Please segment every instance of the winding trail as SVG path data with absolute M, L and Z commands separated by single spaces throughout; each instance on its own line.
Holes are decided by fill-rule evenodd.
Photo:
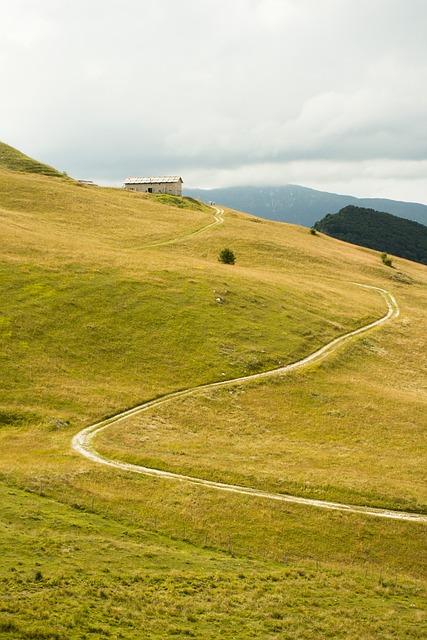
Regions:
M 140 246 L 142 247 L 134 247 L 134 249 L 149 248 L 167 245 L 191 238 L 204 232 L 207 230 L 224 222 L 224 210 L 217 207 L 213 207 L 215 211 L 214 216 L 214 221 L 195 231 L 188 234 L 182 236 L 178 236 L 171 239 L 157 242 Z
M 354 338 L 398 317 L 400 310 L 395 298 L 390 292 L 373 286 L 353 283 L 357 286 L 376 291 L 382 295 L 387 305 L 388 312 L 379 319 L 333 340 L 306 357 L 298 361 L 273 370 L 222 381 L 201 385 L 197 387 L 174 392 L 147 402 L 83 429 L 72 440 L 73 449 L 92 461 L 130 472 L 190 483 L 212 489 L 247 495 L 326 509 L 357 513 L 391 519 L 418 522 L 427 522 L 427 515 L 324 501 L 265 491 L 243 486 L 223 483 L 118 461 L 104 457 L 95 450 L 93 441 L 96 435 L 112 425 L 176 399 L 192 395 L 204 390 L 234 385 L 270 377 L 283 375 L 323 359 Z M 221 217 L 222 211 L 217 209 L 217 217 Z

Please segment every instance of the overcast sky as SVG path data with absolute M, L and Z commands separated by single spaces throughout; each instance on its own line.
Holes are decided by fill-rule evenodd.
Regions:
M 180 174 L 186 186 L 208 187 L 250 184 L 267 185 L 292 183 L 319 189 L 360 196 L 384 197 L 427 203 L 427 0 L 121 0 L 0 0 L 0 140 L 77 178 L 120 186 L 127 176 Z

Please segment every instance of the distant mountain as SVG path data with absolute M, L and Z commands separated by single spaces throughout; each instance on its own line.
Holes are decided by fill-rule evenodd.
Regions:
M 417 222 L 397 217 L 385 212 L 381 212 L 371 209 L 352 206 L 347 206 L 335 214 L 328 214 L 321 220 L 315 223 L 314 228 L 330 236 L 355 244 L 388 253 L 427 265 L 427 227 Z
M 36 173 L 54 177 L 64 177 L 64 175 L 57 170 L 50 166 L 33 159 L 14 148 L 0 141 L 0 168 L 21 172 L 30 173 Z
M 359 198 L 320 191 L 296 185 L 262 187 L 248 186 L 212 189 L 184 189 L 184 194 L 207 202 L 214 201 L 218 204 L 249 213 L 267 219 L 298 224 L 304 226 L 311 227 L 315 222 L 328 213 L 335 213 L 347 205 L 352 205 L 379 210 L 404 218 L 427 224 L 427 206 L 422 204 L 395 201 L 386 199 L 372 198 Z

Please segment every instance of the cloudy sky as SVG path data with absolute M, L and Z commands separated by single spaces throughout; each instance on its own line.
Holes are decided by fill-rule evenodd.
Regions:
M 180 174 L 186 186 L 207 187 L 250 184 L 267 185 L 291 183 L 346 194 L 427 202 L 427 0 L 121 0 L 0 0 L 0 140 L 75 177 L 119 186 L 128 175 Z

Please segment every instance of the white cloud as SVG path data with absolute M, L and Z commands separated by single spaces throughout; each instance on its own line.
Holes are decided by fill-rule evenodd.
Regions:
M 71 3 L 52 0 L 3 0 L 0 27 L 0 80 L 2 88 L 0 107 L 0 139 L 73 175 L 118 183 L 129 173 L 173 172 L 182 174 L 196 187 L 195 178 L 217 184 L 220 178 L 231 185 L 251 180 L 288 181 L 326 189 L 333 183 L 331 172 L 337 172 L 336 184 L 346 191 L 366 188 L 373 197 L 383 191 L 408 193 L 411 184 L 418 198 L 427 203 L 427 185 L 423 189 L 416 171 L 427 158 L 427 43 L 424 32 L 427 16 L 425 0 L 180 0 L 126 0 L 120 4 L 112 0 L 75 0 Z M 405 174 L 404 180 L 388 171 L 397 162 Z
M 378 160 L 358 162 L 350 161 L 327 161 L 306 160 L 277 163 L 265 163 L 240 166 L 229 169 L 195 169 L 187 171 L 186 186 L 210 188 L 252 184 L 258 186 L 268 186 L 290 184 L 297 184 L 316 189 L 360 197 L 381 197 L 406 201 L 425 202 L 425 177 L 427 173 L 427 161 L 396 161 Z

